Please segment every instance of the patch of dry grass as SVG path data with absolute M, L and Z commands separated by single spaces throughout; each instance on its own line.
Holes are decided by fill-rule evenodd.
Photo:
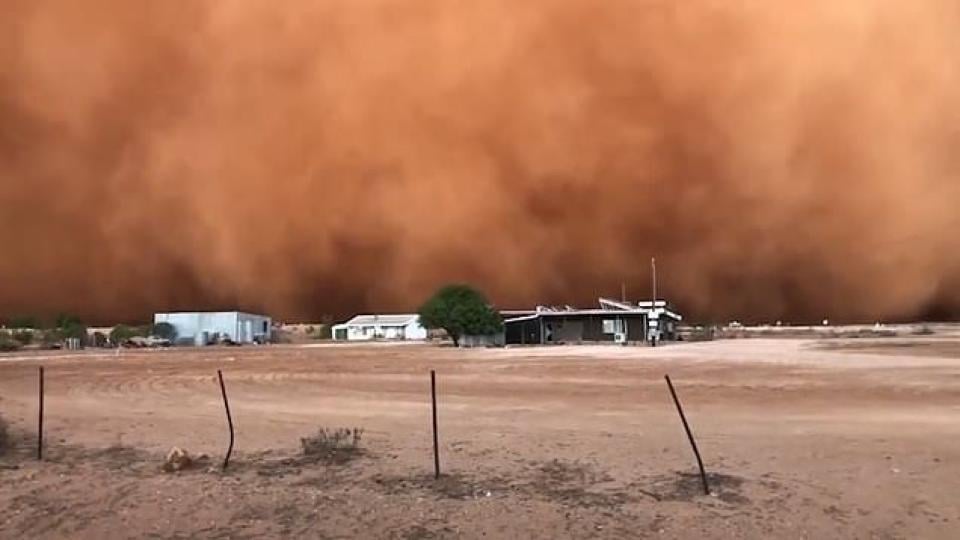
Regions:
M 320 428 L 315 435 L 301 438 L 301 446 L 304 457 L 311 460 L 333 463 L 341 463 L 346 462 L 362 454 L 362 449 L 360 445 L 364 431 L 362 428 L 340 428 L 336 429 Z
M 8 425 L 6 421 L 0 416 L 0 455 L 4 454 L 7 448 L 9 442 Z

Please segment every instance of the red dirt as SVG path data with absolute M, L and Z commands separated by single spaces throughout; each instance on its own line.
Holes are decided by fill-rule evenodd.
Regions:
M 659 348 L 570 347 L 463 351 L 422 346 L 292 347 L 125 352 L 121 355 L 89 353 L 0 357 L 0 412 L 12 425 L 17 446 L 0 459 L 0 538 L 231 537 L 517 538 L 658 537 L 955 538 L 960 516 L 956 496 L 960 489 L 960 350 L 955 342 L 892 349 L 882 341 L 846 351 L 811 340 L 758 339 L 677 345 Z M 364 454 L 343 464 L 312 463 L 299 457 L 299 439 L 322 427 L 364 427 Z M 700 495 L 695 463 L 663 380 L 669 372 L 683 401 L 714 484 L 714 496 Z M 443 465 L 448 476 L 433 482 L 428 388 L 430 368 L 438 372 Z M 223 368 L 237 425 L 237 448 L 228 473 L 216 470 L 228 440 L 215 371 Z M 37 365 L 47 371 L 47 461 L 34 461 Z M 163 454 L 173 445 L 211 455 L 210 465 L 174 475 L 160 472 Z

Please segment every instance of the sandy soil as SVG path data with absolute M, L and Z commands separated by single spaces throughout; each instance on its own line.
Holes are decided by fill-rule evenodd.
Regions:
M 15 447 L 0 459 L 0 537 L 5 538 L 252 538 L 286 536 L 321 538 L 627 538 L 957 538 L 960 524 L 960 340 L 920 337 L 871 342 L 758 339 L 682 344 L 659 348 L 568 347 L 462 351 L 421 346 L 285 347 L 69 354 L 0 357 L 0 413 L 13 424 Z M 363 427 L 362 453 L 331 463 L 303 458 L 298 440 L 321 427 Z M 700 494 L 696 465 L 663 379 L 669 372 L 686 407 L 712 481 L 713 495 Z M 438 372 L 443 479 L 433 481 L 428 371 Z M 237 426 L 237 449 L 227 473 L 216 468 L 226 449 L 227 435 L 216 370 L 223 369 Z M 37 366 L 47 369 L 46 461 L 35 461 Z M 173 445 L 212 456 L 208 464 L 172 475 L 159 471 L 164 453 Z

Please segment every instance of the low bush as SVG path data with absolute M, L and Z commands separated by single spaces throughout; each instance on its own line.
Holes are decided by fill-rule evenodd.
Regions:
M 12 352 L 20 350 L 22 348 L 22 344 L 11 336 L 8 332 L 0 333 L 0 352 Z
M 932 335 L 936 332 L 928 325 L 924 324 L 919 327 L 914 329 L 912 333 L 914 335 Z
M 8 426 L 5 420 L 0 416 L 0 455 L 4 454 L 8 444 L 9 443 Z
M 61 347 L 63 342 L 61 335 L 57 330 L 52 329 L 40 332 L 39 335 L 34 337 L 40 342 L 41 346 L 46 349 L 56 349 Z
M 332 325 L 328 324 L 322 324 L 315 328 L 315 329 L 310 335 L 312 339 L 319 340 L 328 340 L 332 339 Z
M 362 453 L 361 442 L 364 430 L 360 428 L 340 428 L 336 429 L 320 428 L 315 435 L 301 439 L 302 450 L 305 457 L 318 461 L 337 462 L 345 462 Z
M 7 326 L 14 329 L 36 329 L 40 328 L 40 323 L 36 318 L 29 316 L 18 316 L 10 319 Z
M 32 331 L 22 330 L 13 333 L 13 339 L 25 346 L 30 345 L 33 341 L 34 336 Z
M 716 328 L 711 326 L 700 326 L 690 329 L 688 334 L 684 336 L 684 340 L 693 342 L 708 341 L 714 341 L 717 337 Z
M 169 323 L 165 322 L 161 322 L 153 325 L 149 330 L 148 335 L 157 337 L 168 340 L 172 343 L 177 340 L 178 335 L 176 327 Z
M 141 332 L 136 328 L 121 324 L 112 329 L 109 335 L 110 341 L 115 345 L 119 345 L 134 337 L 141 336 Z

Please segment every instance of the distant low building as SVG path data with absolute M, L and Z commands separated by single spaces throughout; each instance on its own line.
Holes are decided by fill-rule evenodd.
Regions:
M 632 303 L 601 298 L 597 309 L 578 309 L 567 306 L 560 308 L 539 306 L 534 310 L 500 312 L 504 317 L 505 344 L 572 344 L 597 342 L 628 343 L 655 343 L 664 340 L 676 339 L 676 326 L 683 318 L 664 301 Z
M 264 316 L 234 311 L 232 312 L 192 312 L 158 313 L 154 315 L 154 324 L 169 323 L 177 330 L 177 344 L 190 344 L 202 346 L 218 343 L 227 340 L 238 344 L 265 343 L 271 340 L 272 324 L 271 318 Z
M 427 332 L 419 322 L 419 316 L 415 314 L 390 314 L 388 315 L 358 315 L 346 322 L 332 326 L 332 336 L 334 340 L 345 341 L 359 341 L 383 339 L 388 340 L 426 340 Z

